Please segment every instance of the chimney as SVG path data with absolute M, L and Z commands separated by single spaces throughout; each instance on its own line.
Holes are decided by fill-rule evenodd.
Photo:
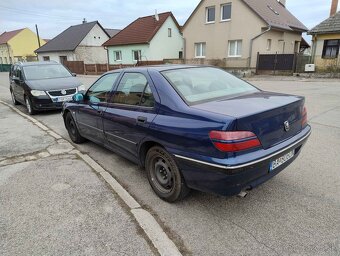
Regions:
M 155 13 L 155 19 L 158 23 L 159 19 L 159 16 L 156 8 Z
M 86 18 L 84 18 L 82 22 L 82 24 L 83 24 L 87 23 Z
M 284 8 L 286 5 L 286 0 L 277 0 Z
M 338 0 L 332 0 L 331 8 L 330 13 L 330 17 L 334 16 L 337 12 L 338 4 Z

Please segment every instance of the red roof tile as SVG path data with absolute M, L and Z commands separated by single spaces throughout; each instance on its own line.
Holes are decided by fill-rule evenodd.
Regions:
M 162 26 L 168 17 L 172 17 L 178 28 L 180 28 L 175 18 L 171 12 L 164 13 L 158 14 L 159 18 L 159 21 L 156 20 L 154 15 L 139 18 L 126 27 L 113 37 L 103 44 L 103 46 L 116 46 L 121 45 L 140 44 L 144 44 L 149 43 L 159 30 Z
M 0 44 L 4 44 L 8 42 L 9 40 L 15 36 L 24 29 L 20 29 L 12 31 L 2 33 L 0 36 Z

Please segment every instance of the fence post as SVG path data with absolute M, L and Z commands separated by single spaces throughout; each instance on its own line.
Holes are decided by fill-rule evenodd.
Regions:
M 293 68 L 292 66 L 293 71 L 292 69 L 293 73 L 296 73 L 297 63 L 298 54 L 296 53 L 294 53 Z
M 259 59 L 260 55 L 258 51 L 257 53 L 257 57 L 256 68 L 255 74 L 258 75 L 258 71 Z M 251 62 L 250 65 L 251 67 Z

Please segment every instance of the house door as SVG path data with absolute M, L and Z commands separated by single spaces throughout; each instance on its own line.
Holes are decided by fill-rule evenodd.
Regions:
M 65 61 L 67 61 L 67 56 L 59 56 L 60 63 L 63 64 L 64 64 Z

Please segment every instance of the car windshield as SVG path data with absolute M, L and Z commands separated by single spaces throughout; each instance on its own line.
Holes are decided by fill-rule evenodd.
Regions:
M 23 67 L 24 73 L 27 80 L 33 80 L 48 79 L 59 78 L 70 77 L 72 76 L 68 70 L 62 65 L 58 64 L 50 64 L 48 65 L 35 65 Z
M 190 68 L 171 70 L 163 71 L 162 73 L 165 77 L 188 104 L 192 104 L 215 100 L 221 98 L 227 98 L 255 92 L 259 90 L 242 80 L 235 77 L 227 72 L 217 68 L 207 67 L 202 67 L 196 68 Z

